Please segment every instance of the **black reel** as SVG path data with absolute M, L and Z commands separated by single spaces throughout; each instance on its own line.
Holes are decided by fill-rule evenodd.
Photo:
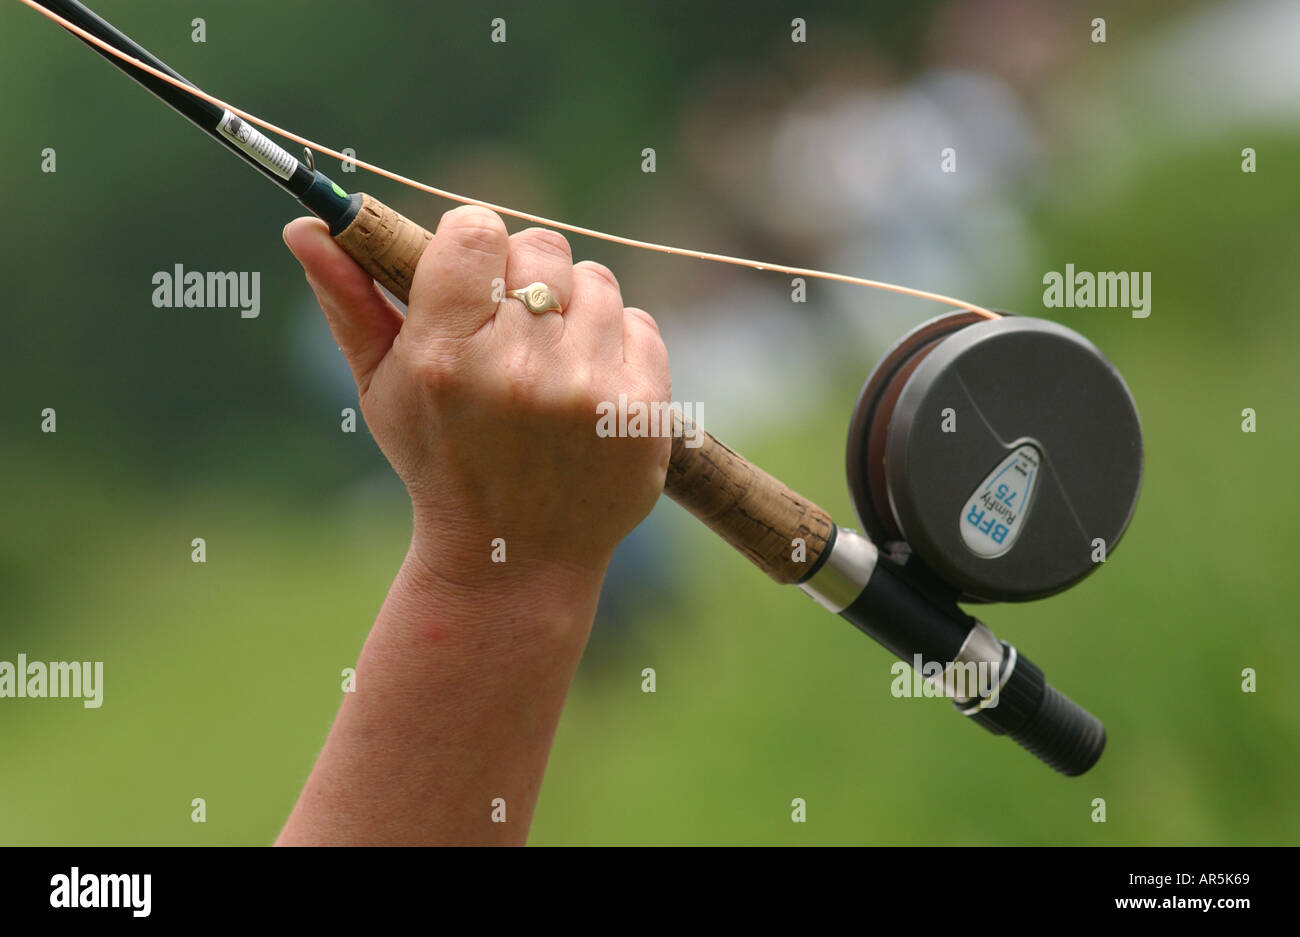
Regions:
M 971 312 L 956 312 L 928 321 L 905 335 L 877 364 L 861 391 L 848 435 L 847 474 L 855 508 L 866 534 L 896 559 L 905 556 L 914 576 L 917 560 L 963 601 L 1026 601 L 1054 594 L 1082 580 L 1112 552 L 1134 513 L 1142 474 L 1142 435 L 1135 404 L 1120 374 L 1093 344 L 1071 330 L 1051 321 L 1009 315 L 993 320 Z

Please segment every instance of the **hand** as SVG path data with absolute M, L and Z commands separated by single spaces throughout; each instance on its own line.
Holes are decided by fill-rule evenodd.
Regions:
M 617 281 L 607 268 L 589 261 L 573 265 L 568 241 L 554 231 L 532 228 L 509 237 L 500 216 L 480 207 L 461 207 L 445 213 L 418 266 L 405 319 L 315 219 L 298 219 L 285 228 L 285 241 L 300 260 L 356 381 L 362 412 L 376 441 L 408 488 L 416 517 L 412 552 L 437 575 L 469 587 L 500 588 L 510 572 L 564 571 L 600 579 L 615 545 L 648 513 L 662 490 L 670 450 L 668 438 L 602 438 L 596 433 L 598 403 L 619 401 L 667 402 L 671 391 L 667 354 L 653 319 L 640 309 L 624 308 Z M 549 285 L 564 311 L 533 314 L 508 292 L 539 280 Z M 505 541 L 506 564 L 491 563 L 493 539 Z

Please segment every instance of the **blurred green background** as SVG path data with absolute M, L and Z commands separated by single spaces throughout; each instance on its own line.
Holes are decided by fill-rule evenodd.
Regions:
M 1295 204 L 1300 203 L 1299 10 L 1287 2 L 1117 4 L 1020 2 L 656 4 L 240 2 L 176 4 L 99 0 L 95 9 L 208 91 L 319 141 L 451 190 L 625 235 L 898 281 L 1064 322 L 1098 343 L 1125 376 L 1139 405 L 1148 446 L 1143 496 L 1128 536 L 1095 577 L 1047 602 L 985 608 L 981 615 L 1109 726 L 1109 750 L 1084 779 L 1061 779 L 1011 744 L 962 724 L 943 701 L 893 700 L 888 654 L 793 590 L 777 588 L 666 500 L 621 550 L 550 760 L 532 843 L 1295 844 L 1300 724 L 1286 678 L 1300 648 L 1296 625 L 1297 293 Z M 288 814 L 340 701 L 340 669 L 352 665 L 410 534 L 403 493 L 367 434 L 339 432 L 355 392 L 279 232 L 297 207 L 87 50 L 17 2 L 0 3 L 6 196 L 0 325 L 0 659 L 103 660 L 106 701 L 98 711 L 71 700 L 0 700 L 0 843 L 269 843 Z M 907 328 L 942 311 L 932 304 L 814 280 L 796 305 L 787 278 L 574 239 L 575 254 L 602 260 L 620 275 L 626 300 L 660 317 L 673 361 L 675 399 L 703 402 L 709 429 L 852 525 L 842 443 L 857 388 L 880 353 Z M 1152 271 L 1152 312 L 1042 309 L 1042 275 L 1069 263 L 1079 269 Z M 262 312 L 153 308 L 151 275 L 179 263 L 196 270 L 260 271 Z M 448 204 L 321 161 L 324 171 L 432 226 Z M 491 18 L 507 20 L 507 43 L 489 42 Z M 944 146 L 956 148 L 958 172 L 939 173 Z M 207 539 L 207 564 L 190 562 L 192 538 Z M 641 693 L 642 668 L 656 668 L 658 692 Z M 792 798 L 807 800 L 807 823 L 790 822 Z M 791 42 L 791 18 L 807 20 L 807 43 Z M 57 434 L 39 431 L 45 407 L 57 409 Z M 1258 671 L 1258 693 L 1240 691 L 1244 667 Z M 194 797 L 207 799 L 207 823 L 190 822 Z M 1258 411 L 1258 433 L 1241 432 L 1243 408 Z M 1241 172 L 1243 148 L 1257 151 L 1258 172 Z M 645 146 L 656 148 L 657 172 L 640 171 Z M 1106 43 L 1091 42 L 1093 18 L 1106 18 Z M 43 148 L 56 149 L 57 172 L 41 172 Z M 206 43 L 191 41 L 194 16 L 206 18 Z M 1105 798 L 1107 823 L 1092 823 L 1093 798 Z

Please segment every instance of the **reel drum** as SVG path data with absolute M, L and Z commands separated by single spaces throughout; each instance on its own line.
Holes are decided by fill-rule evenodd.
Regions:
M 1043 319 L 1009 316 L 991 320 L 967 311 L 931 319 L 903 337 L 871 372 L 858 399 L 848 438 L 847 464 L 850 489 L 863 530 L 878 544 L 905 541 L 923 565 L 961 593 L 962 600 L 1023 601 L 1049 596 L 1081 580 L 1096 567 L 1100 540 L 1107 558 L 1125 530 L 1135 508 L 1142 474 L 1142 438 L 1136 407 L 1123 379 L 1096 347 L 1073 330 Z

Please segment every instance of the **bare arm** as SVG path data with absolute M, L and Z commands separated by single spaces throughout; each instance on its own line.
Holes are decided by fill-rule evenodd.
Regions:
M 597 404 L 627 394 L 631 400 L 668 400 L 668 360 L 652 318 L 624 307 L 613 275 L 597 264 L 572 264 L 566 241 L 552 232 L 531 229 L 508 239 L 501 219 L 482 208 L 449 211 L 420 263 L 405 321 L 316 222 L 303 219 L 286 228 L 286 239 L 302 263 L 356 379 L 367 424 L 411 494 L 414 516 L 412 545 L 361 653 L 355 691 L 349 694 L 278 844 L 524 843 L 559 715 L 589 632 L 602 579 L 614 546 L 649 511 L 662 488 L 669 450 L 666 438 L 602 438 L 596 433 Z M 501 280 L 512 290 L 539 280 L 549 284 L 565 309 L 536 316 L 515 299 L 499 301 Z

